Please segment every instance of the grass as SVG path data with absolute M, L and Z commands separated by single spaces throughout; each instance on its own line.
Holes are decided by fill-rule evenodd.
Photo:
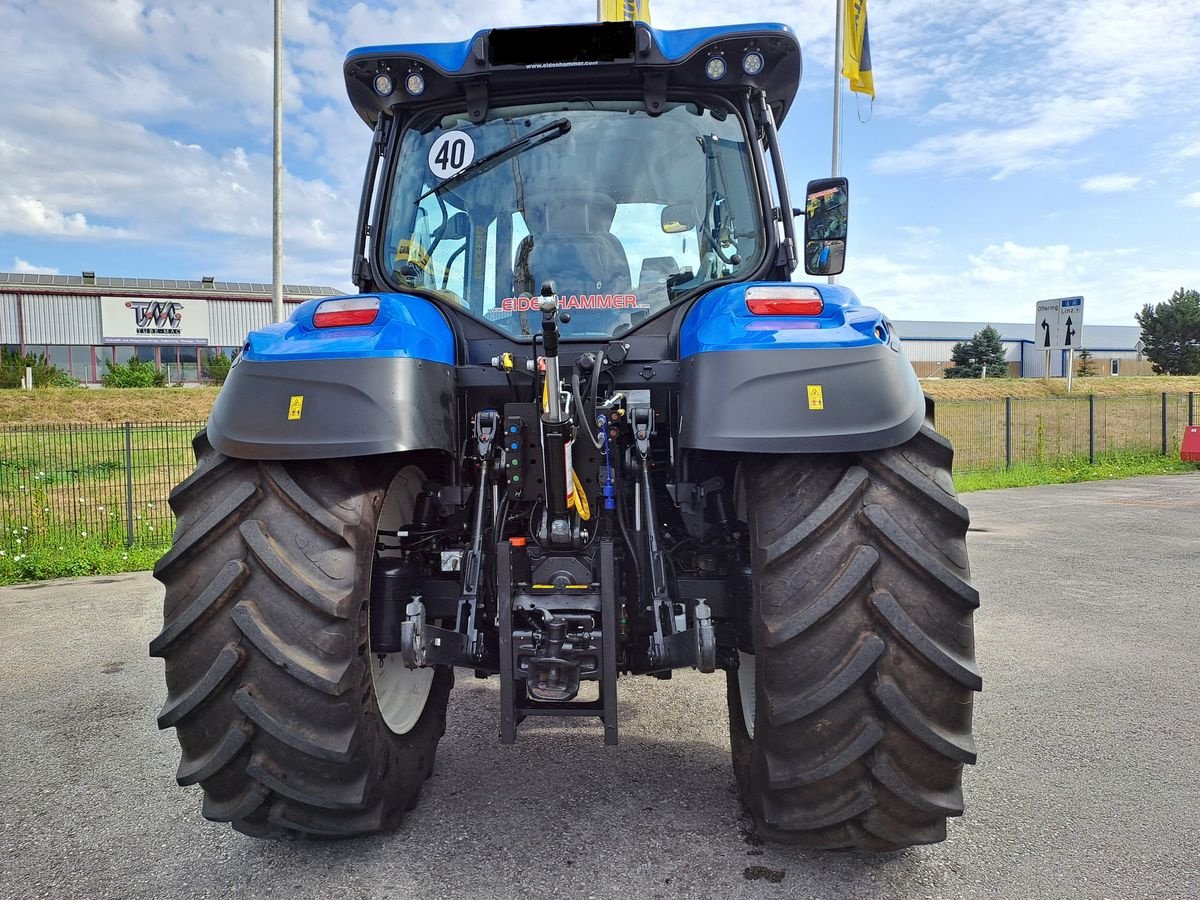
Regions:
M 1200 376 L 1127 376 L 1113 377 L 1096 376 L 1073 379 L 1072 393 L 1067 395 L 1065 378 L 1054 378 L 1047 381 L 1031 378 L 961 379 L 922 379 L 921 384 L 925 392 L 938 401 L 1002 399 L 1006 397 L 1023 398 L 1086 397 L 1089 393 L 1101 397 L 1125 397 L 1142 395 L 1200 393 Z
M 961 473 L 954 477 L 957 492 L 964 493 L 981 490 L 1118 479 L 1140 476 L 1200 472 L 1200 464 L 1184 462 L 1178 459 L 1154 454 L 1118 453 L 1098 459 L 1095 464 L 1089 464 L 1087 456 L 1067 458 L 1050 463 L 1017 465 L 1010 469 L 1003 469 Z
M 147 422 L 203 421 L 207 419 L 219 389 L 214 387 L 190 388 L 102 389 L 77 388 L 39 389 L 34 391 L 0 390 L 0 424 L 118 424 L 126 421 Z
M 0 585 L 67 577 L 110 574 L 149 569 L 169 547 L 170 530 L 159 530 L 144 520 L 134 532 L 135 545 L 125 548 L 126 530 L 119 514 L 110 511 L 99 525 L 81 528 L 46 515 L 35 517 L 27 524 L 20 524 L 6 519 L 0 539 Z

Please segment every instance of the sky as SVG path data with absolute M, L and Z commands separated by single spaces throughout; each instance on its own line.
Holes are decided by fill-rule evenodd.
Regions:
M 850 235 L 843 283 L 896 320 L 1031 322 L 1036 299 L 1084 295 L 1089 323 L 1129 325 L 1144 302 L 1164 302 L 1179 286 L 1200 289 L 1200 99 L 1193 85 L 1200 66 L 1200 4 L 1190 0 L 869 0 L 869 20 L 877 100 L 845 93 L 841 172 L 851 180 Z M 272 3 L 264 0 L 0 0 L 0 271 L 127 276 L 269 282 L 271 277 Z M 595 0 L 288 0 L 285 4 L 285 281 L 348 289 L 354 223 L 371 133 L 349 107 L 340 69 L 346 52 L 358 45 L 465 39 L 481 28 L 594 20 Z M 834 0 L 651 0 L 654 24 L 665 29 L 757 21 L 783 22 L 797 31 L 805 57 L 805 79 L 781 134 L 793 194 L 831 169 Z

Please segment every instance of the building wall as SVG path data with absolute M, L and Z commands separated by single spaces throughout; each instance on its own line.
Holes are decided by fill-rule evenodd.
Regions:
M 17 294 L 5 292 L 0 294 L 0 344 L 11 345 L 19 344 L 21 340 L 19 324 L 18 299 Z
M 243 343 L 248 332 L 263 327 L 272 321 L 272 304 L 268 302 L 240 301 L 236 300 L 210 300 L 207 305 L 209 318 L 210 344 L 217 346 L 239 346 Z M 285 303 L 288 312 L 296 307 L 297 303 Z
M 102 343 L 101 317 L 99 297 L 27 294 L 22 297 L 24 320 L 24 335 L 26 344 L 81 345 L 98 345 Z
M 4 291 L 0 293 L 0 344 L 25 347 L 26 352 L 47 353 L 51 362 L 84 382 L 98 382 L 103 373 L 105 360 L 121 362 L 134 354 L 166 368 L 172 380 L 197 381 L 206 354 L 222 349 L 236 351 L 244 342 L 248 332 L 269 324 L 273 319 L 271 302 L 260 297 L 240 299 L 198 297 L 207 303 L 209 323 L 208 346 L 199 348 L 159 345 L 148 339 L 145 346 L 116 346 L 104 344 L 100 293 L 47 293 Z M 308 298 L 284 298 L 288 312 Z M 124 295 L 136 298 L 144 295 L 126 291 Z M 104 296 L 113 296 L 113 290 L 104 290 Z M 145 294 L 157 300 L 161 295 Z

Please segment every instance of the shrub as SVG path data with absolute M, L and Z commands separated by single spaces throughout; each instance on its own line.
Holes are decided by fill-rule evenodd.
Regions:
M 207 355 L 204 362 L 204 370 L 206 378 L 218 385 L 223 385 L 228 376 L 231 365 L 231 360 L 222 350 L 216 353 Z
M 20 388 L 27 367 L 33 369 L 34 388 L 51 387 L 76 387 L 80 382 L 65 371 L 51 364 L 44 354 L 22 353 L 7 347 L 0 350 L 0 388 Z
M 134 358 L 125 363 L 114 364 L 110 361 L 105 361 L 106 371 L 102 377 L 102 382 L 106 387 L 121 388 L 135 388 L 164 387 L 166 383 L 166 374 L 157 368 L 155 363 Z

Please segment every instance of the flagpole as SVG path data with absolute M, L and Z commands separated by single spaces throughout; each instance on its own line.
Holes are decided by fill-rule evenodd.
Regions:
M 845 0 L 835 0 L 836 13 L 833 94 L 833 119 L 831 177 L 839 177 L 840 171 L 841 134 L 842 128 L 842 99 L 841 72 L 843 64 L 844 20 Z M 829 275 L 827 281 L 831 284 L 837 284 L 837 275 Z
M 283 79 L 282 66 L 283 58 L 282 35 L 283 22 L 282 13 L 282 0 L 274 0 L 274 76 L 273 121 L 272 192 L 273 196 L 272 222 L 273 226 L 272 249 L 273 290 L 272 294 L 273 320 L 281 323 L 286 319 L 283 296 L 282 187 L 282 89 Z
M 833 95 L 833 121 L 831 177 L 837 177 L 840 173 L 842 102 L 841 71 L 843 64 L 844 22 L 844 0 L 835 0 L 836 12 Z

